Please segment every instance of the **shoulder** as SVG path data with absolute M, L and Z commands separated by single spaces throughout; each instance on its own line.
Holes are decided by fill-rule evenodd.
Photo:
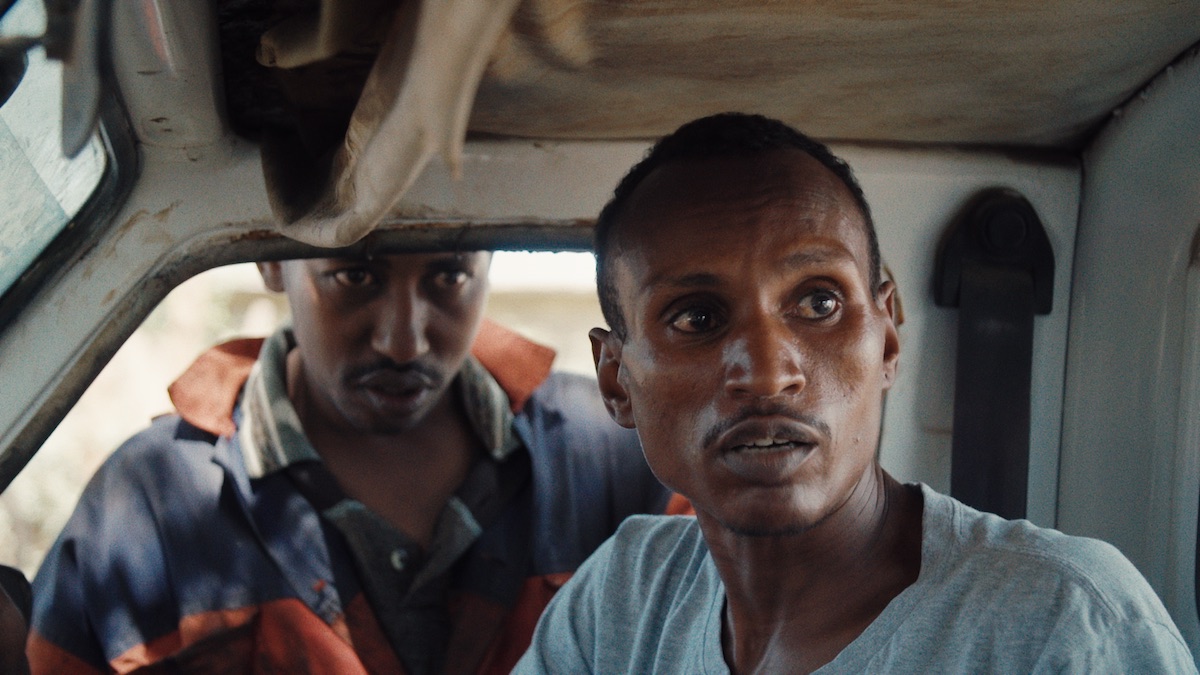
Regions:
M 693 573 L 706 557 L 708 552 L 694 517 L 634 514 L 626 518 L 611 537 L 604 541 L 584 563 L 563 589 L 567 594 L 581 586 L 589 586 L 602 593 L 604 587 L 618 586 L 627 589 L 661 582 L 663 577 L 676 577 Z M 634 604 L 640 604 L 643 594 L 627 591 L 619 596 Z M 605 601 L 615 604 L 619 598 L 613 597 Z
M 606 412 L 595 381 L 583 376 L 554 372 L 514 420 L 514 429 L 528 450 L 532 465 L 532 487 L 535 500 L 533 519 L 539 553 L 535 556 L 541 567 L 554 572 L 574 569 L 618 528 L 622 521 L 631 514 L 664 513 L 672 494 L 660 483 L 647 465 L 636 431 L 620 427 Z
M 707 644 L 723 588 L 694 518 L 678 516 L 630 516 L 553 599 L 539 624 L 531 647 L 515 672 L 657 672 L 669 665 L 674 672 L 697 672 L 698 645 Z
M 155 419 L 148 428 L 134 435 L 114 451 L 90 479 L 56 543 L 47 556 L 37 578 L 44 584 L 58 574 L 70 576 L 95 574 L 92 582 L 98 587 L 105 585 L 104 574 L 117 575 L 117 569 L 161 569 L 150 562 L 159 559 L 159 540 L 164 514 L 181 510 L 199 513 L 215 502 L 221 484 L 220 471 L 212 461 L 214 447 L 209 437 L 172 414 Z M 59 567 L 58 572 L 47 571 Z
M 215 437 L 192 426 L 175 415 L 165 415 L 155 419 L 146 429 L 129 438 L 110 455 L 90 479 L 80 498 L 75 512 L 95 512 L 83 518 L 85 523 L 100 519 L 107 522 L 124 518 L 146 518 L 166 507 L 175 509 L 207 499 L 205 495 L 215 496 L 220 488 L 223 470 L 215 460 L 219 450 Z
M 585 562 L 554 599 L 551 605 L 560 605 L 559 612 L 591 614 L 603 624 L 613 617 L 629 618 L 657 614 L 670 605 L 673 598 L 692 586 L 691 582 L 712 564 L 695 518 L 683 516 L 631 515 Z
M 688 551 L 705 545 L 697 520 L 689 516 L 634 515 L 625 519 L 613 537 L 613 546 L 618 548 L 635 552 L 648 549 L 663 551 Z
M 192 470 L 196 465 L 209 464 L 214 457 L 216 437 L 187 423 L 174 414 L 165 414 L 154 419 L 147 428 L 132 436 L 113 452 L 100 468 L 100 473 L 118 473 L 128 478 L 161 478 L 163 471 L 172 471 L 172 466 L 182 470 Z
M 532 443 L 531 449 L 536 452 L 542 444 L 554 451 L 561 447 L 572 449 L 571 455 L 585 454 L 596 456 L 614 455 L 628 457 L 640 463 L 644 461 L 636 432 L 620 427 L 610 417 L 601 398 L 595 380 L 581 375 L 556 372 L 551 374 L 533 394 L 516 420 L 517 427 L 542 443 Z
M 206 463 L 211 461 L 216 437 L 192 426 L 176 415 L 164 415 L 154 419 L 148 427 L 129 438 L 117 448 L 101 467 L 100 472 L 109 473 L 118 472 L 125 476 L 156 475 L 164 469 L 176 465 L 190 465 L 199 462 Z
M 582 620 L 603 622 L 600 617 L 639 616 L 659 603 L 645 603 L 645 598 L 660 597 L 657 592 L 665 586 L 676 586 L 681 578 L 693 575 L 707 554 L 694 519 L 686 516 L 632 515 L 623 521 L 612 536 L 602 542 L 571 577 L 551 602 L 548 614 L 557 617 L 549 622 Z
M 609 570 L 607 575 L 621 585 L 630 587 L 671 586 L 683 578 L 694 576 L 708 557 L 708 551 L 695 518 L 687 516 L 633 515 L 624 520 L 616 532 L 597 552 L 598 557 L 605 559 Z M 646 597 L 639 593 L 631 593 L 629 597 L 639 599 Z
M 698 545 L 703 545 L 704 539 L 700 531 L 700 525 L 692 516 L 678 515 L 631 515 L 622 522 L 613 537 L 613 544 L 628 549 L 655 548 L 683 546 L 687 548 Z
M 1107 651 L 1126 641 L 1136 650 L 1165 646 L 1173 651 L 1183 646 L 1182 638 L 1158 596 L 1137 568 L 1114 545 L 1092 538 L 1068 535 L 1053 529 L 1039 527 L 1025 520 L 1009 520 L 975 510 L 955 500 L 926 489 L 926 517 L 949 527 L 939 568 L 944 572 L 945 591 L 957 592 L 962 607 L 988 607 L 994 620 L 1024 624 L 1027 636 L 1044 633 L 1048 650 L 1069 644 L 1079 654 L 1098 645 Z M 937 546 L 928 538 L 925 546 Z
M 993 514 L 980 512 L 954 499 L 926 490 L 927 518 L 943 518 L 954 533 L 950 541 L 960 557 L 959 564 L 972 564 L 1055 579 L 1058 583 L 1076 586 L 1102 604 L 1115 606 L 1121 596 L 1153 593 L 1138 570 L 1115 546 L 1097 539 L 1068 535 L 1056 530 L 1037 526 L 1026 520 L 1007 520 Z

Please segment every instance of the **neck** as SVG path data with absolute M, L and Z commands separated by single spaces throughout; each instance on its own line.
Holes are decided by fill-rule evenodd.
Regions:
M 798 534 L 774 536 L 749 536 L 733 532 L 698 512 L 701 527 L 727 591 L 723 636 L 726 659 L 733 672 L 809 672 L 829 662 L 875 620 L 890 601 L 915 581 L 920 569 L 921 531 L 920 495 L 899 484 L 875 465 L 862 476 L 850 499 L 821 522 Z
M 473 431 L 455 387 L 449 387 L 438 402 L 417 425 L 400 433 L 373 433 L 308 423 L 302 380 L 294 370 L 294 351 L 289 357 L 289 395 L 305 428 L 306 436 L 346 495 L 359 501 L 422 546 L 429 546 L 437 520 L 447 502 L 464 479 L 479 453 L 481 444 Z

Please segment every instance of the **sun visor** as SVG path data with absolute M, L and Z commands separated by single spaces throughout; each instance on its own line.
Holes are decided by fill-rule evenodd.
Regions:
M 300 114 L 301 126 L 290 132 L 276 132 L 263 138 L 263 167 L 271 204 L 283 235 L 324 248 L 346 246 L 365 236 L 385 218 L 435 155 L 442 154 L 453 171 L 457 170 L 474 97 L 492 51 L 511 20 L 519 0 L 408 0 L 399 4 L 378 0 L 322 0 L 317 14 L 295 16 L 262 34 L 257 56 L 259 63 L 275 70 Z M 325 101 L 353 96 L 357 89 L 354 82 L 338 78 L 340 72 L 355 72 L 352 61 L 374 58 L 347 122 L 307 104 L 308 99 Z

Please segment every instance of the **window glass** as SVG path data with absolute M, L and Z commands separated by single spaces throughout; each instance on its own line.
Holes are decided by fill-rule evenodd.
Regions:
M 490 272 L 491 292 L 486 313 L 488 317 L 534 340 L 552 346 L 556 351 L 555 367 L 560 370 L 595 376 L 593 358 L 587 332 L 592 328 L 605 326 L 595 288 L 595 258 L 591 252 L 519 252 L 501 251 L 494 255 Z
M 80 209 L 97 186 L 105 170 L 106 156 L 102 144 L 96 135 L 75 158 L 63 157 L 61 148 L 62 64 L 46 58 L 42 49 L 38 46 L 29 52 L 25 76 L 13 95 L 0 109 L 0 293 L 6 291 Z M 39 35 L 44 31 L 46 18 L 41 0 L 19 0 L 0 22 L 0 36 Z

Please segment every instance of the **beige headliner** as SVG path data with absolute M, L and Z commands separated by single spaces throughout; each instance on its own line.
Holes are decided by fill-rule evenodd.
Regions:
M 728 110 L 769 114 L 823 140 L 1078 149 L 1111 112 L 1200 39 L 1200 0 L 1014 0 L 1007 2 L 836 0 L 729 2 L 691 0 L 319 0 L 317 13 L 300 13 L 268 29 L 259 43 L 258 62 L 293 80 L 292 94 L 306 100 L 333 93 L 325 104 L 337 108 L 343 90 L 321 88 L 322 74 L 339 73 L 347 54 L 359 48 L 375 54 L 366 77 L 332 161 L 297 161 L 287 145 L 266 147 L 264 167 L 273 207 L 286 234 L 318 245 L 339 246 L 358 240 L 387 217 L 432 156 L 441 153 L 456 168 L 465 133 L 552 139 L 654 138 L 693 118 Z
M 1086 134 L 1172 60 L 1200 40 L 1200 2 L 1155 0 L 1019 0 L 1003 2 L 848 0 L 717 2 L 711 0 L 599 1 L 539 0 L 522 2 L 510 33 L 501 41 L 480 87 L 469 125 L 471 131 L 542 138 L 644 138 L 660 136 L 691 118 L 730 109 L 759 112 L 784 119 L 810 134 L 828 140 L 1077 147 Z

